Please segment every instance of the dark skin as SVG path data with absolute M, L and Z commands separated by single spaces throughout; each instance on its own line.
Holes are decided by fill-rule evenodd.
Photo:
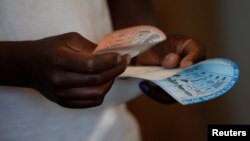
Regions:
M 42 93 L 45 97 L 54 102 L 55 102 L 64 107 L 73 108 L 86 108 L 96 106 L 101 104 L 106 94 L 110 89 L 115 78 L 126 69 L 128 62 L 128 57 L 119 55 L 114 53 L 93 56 L 92 53 L 96 46 L 96 45 L 76 33 L 68 33 L 66 34 L 50 37 L 34 41 L 10 42 L 0 42 L 1 53 L 0 58 L 1 62 L 0 85 L 8 85 L 34 88 Z
M 13 41 L 0 41 L 0 85 L 4 85 L 24 87 L 31 87 L 41 92 L 48 99 L 64 107 L 73 108 L 86 108 L 96 106 L 101 104 L 106 94 L 111 87 L 115 78 L 125 70 L 128 64 L 129 57 L 111 53 L 100 55 L 92 55 L 96 45 L 80 35 L 76 33 L 69 33 L 32 41 L 21 41 L 17 42 Z M 156 46 L 142 54 L 132 60 L 134 65 L 161 65 L 167 68 L 172 68 L 177 66 L 186 67 L 201 60 L 205 57 L 205 50 L 201 43 L 197 40 L 186 36 L 178 35 L 170 35 L 165 42 Z M 118 29 L 141 24 L 156 25 L 150 1 L 142 0 L 108 0 L 112 19 L 114 25 L 114 29 Z M 150 83 L 152 91 L 149 96 L 158 101 L 164 103 L 170 103 L 174 101 L 167 96 L 157 87 Z
M 141 54 L 132 60 L 133 64 L 137 65 L 154 66 L 162 66 L 166 68 L 173 68 L 178 67 L 185 68 L 204 59 L 205 59 L 206 53 L 204 45 L 198 40 L 184 35 L 170 34 L 172 35 L 167 35 L 167 40 L 153 47 L 147 51 Z M 149 0 L 108 0 L 109 8 L 110 8 L 113 25 L 114 29 L 118 29 L 138 25 L 150 25 L 157 26 L 157 21 L 154 16 L 154 12 L 151 1 Z M 150 87 L 150 93 L 145 93 L 150 97 L 156 100 L 161 103 L 167 104 L 176 102 L 175 100 L 159 87 L 148 81 L 146 82 Z

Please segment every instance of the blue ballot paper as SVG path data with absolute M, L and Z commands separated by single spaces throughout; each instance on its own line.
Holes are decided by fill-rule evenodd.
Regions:
M 217 97 L 224 94 L 234 86 L 238 79 L 239 75 L 239 69 L 237 65 L 232 61 L 227 59 L 219 58 L 209 59 L 196 64 L 189 67 L 185 69 L 166 69 L 162 67 L 154 67 L 156 66 L 148 67 L 136 66 L 128 67 L 126 71 L 118 77 L 128 77 L 134 79 L 138 79 L 150 81 L 157 85 L 168 94 L 174 98 L 175 100 L 184 105 L 192 104 L 206 101 Z M 150 90 L 149 86 L 143 80 L 139 85 L 142 90 L 146 93 Z
M 239 75 L 239 68 L 235 63 L 227 59 L 217 58 L 203 61 L 197 64 L 191 66 L 185 69 L 166 69 L 162 67 L 150 66 L 146 67 L 142 66 L 136 67 L 137 66 L 128 67 L 124 73 L 118 77 L 127 77 L 139 79 L 152 81 L 162 89 L 180 103 L 184 105 L 202 102 L 215 98 L 225 93 L 232 88 L 238 79 Z M 162 31 L 157 28 L 152 26 L 143 25 L 141 26 L 137 26 L 115 31 L 108 34 L 104 37 L 98 45 L 93 54 L 99 54 L 111 52 L 115 52 L 123 55 L 127 54 L 133 57 L 147 50 L 154 45 L 158 44 L 166 39 L 166 35 Z M 147 92 L 147 85 L 143 85 L 143 81 L 140 85 L 143 91 Z
M 192 104 L 206 101 L 217 97 L 224 94 L 233 87 L 238 79 L 239 75 L 239 68 L 235 63 L 227 59 L 218 58 L 214 59 L 210 59 L 199 63 L 182 70 L 172 76 L 164 78 L 160 80 L 150 80 L 159 86 L 176 100 L 180 103 L 184 105 Z M 144 91 L 146 91 L 147 87 L 144 86 L 140 88 Z

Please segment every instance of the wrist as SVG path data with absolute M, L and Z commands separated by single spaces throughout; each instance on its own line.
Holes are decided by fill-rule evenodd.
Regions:
M 20 61 L 20 59 L 19 54 L 23 51 L 21 51 L 25 45 L 26 47 L 27 42 L 25 41 L 21 41 L 17 42 L 0 42 L 0 85 L 20 86 L 27 86 L 27 84 L 28 84 L 25 76 L 23 72 L 23 69 L 18 62 Z

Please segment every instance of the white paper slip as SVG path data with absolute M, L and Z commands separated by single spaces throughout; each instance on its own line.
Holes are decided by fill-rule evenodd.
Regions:
M 159 86 L 180 103 L 184 105 L 202 102 L 215 98 L 225 93 L 232 88 L 238 79 L 239 75 L 239 70 L 237 65 L 233 62 L 227 59 L 216 58 L 218 59 L 212 59 L 204 61 L 185 69 L 174 75 L 161 80 L 152 80 Z
M 174 69 L 167 69 L 163 67 L 159 66 L 129 66 L 125 71 L 124 73 L 123 73 L 119 76 L 120 78 L 125 77 L 129 77 L 145 79 L 150 80 L 161 80 L 165 78 L 167 78 L 174 75 L 182 70 L 183 69 L 178 68 Z
M 98 45 L 96 49 L 94 50 L 94 54 L 100 54 L 114 52 L 124 55 L 128 54 L 132 58 L 141 53 L 147 50 L 154 45 L 165 40 L 166 38 L 165 34 L 162 31 L 155 27 L 146 25 L 141 25 L 143 26 L 136 26 L 119 30 L 110 33 L 105 36 Z

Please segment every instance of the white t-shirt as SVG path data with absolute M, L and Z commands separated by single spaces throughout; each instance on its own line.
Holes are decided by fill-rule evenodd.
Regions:
M 137 124 L 134 119 L 121 103 L 133 98 L 138 95 L 140 91 L 137 85 L 138 81 L 124 80 L 116 80 L 114 85 L 107 95 L 102 106 L 86 109 L 69 109 L 61 107 L 45 98 L 38 92 L 29 88 L 22 88 L 16 87 L 0 86 L 0 141 L 136 141 L 140 140 L 138 128 Z M 49 1 L 43 0 L 0 0 L 0 41 L 32 40 L 74 31 L 79 33 L 86 38 L 96 43 L 98 43 L 104 34 L 112 30 L 108 11 L 106 1 L 102 0 L 53 0 Z

